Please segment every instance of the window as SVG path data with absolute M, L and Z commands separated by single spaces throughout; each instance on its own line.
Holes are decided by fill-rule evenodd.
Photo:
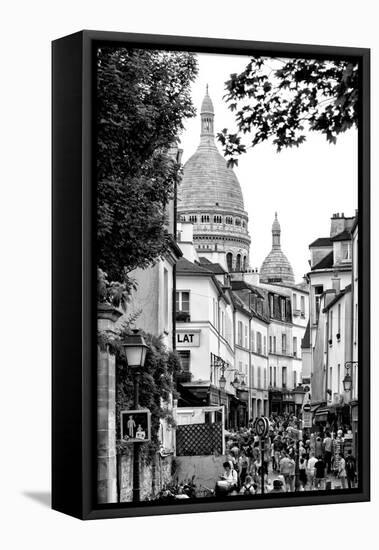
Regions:
M 297 337 L 293 337 L 293 353 L 294 357 L 297 357 Z
M 243 263 L 242 268 L 245 273 L 246 270 L 246 260 L 247 262 L 246 256 L 244 256 L 243 261 Z
M 196 223 L 197 221 L 197 216 L 195 215 L 190 215 L 189 217 L 189 221 L 193 223 Z
M 282 354 L 286 354 L 287 350 L 287 346 L 286 335 L 284 332 L 282 335 Z
M 272 336 L 269 336 L 269 353 L 272 353 Z
M 241 271 L 241 255 L 239 254 L 237 254 L 236 259 L 236 268 L 235 268 L 237 272 Z
M 351 243 L 349 242 L 342 242 L 341 245 L 341 257 L 342 261 L 350 261 L 351 259 Z
M 273 382 L 272 375 L 272 370 L 273 370 L 272 366 L 270 366 L 269 375 L 269 385 L 272 386 L 272 380 Z
M 245 332 L 244 347 L 248 349 L 248 327 L 249 326 L 245 325 Z
M 341 304 L 338 304 L 338 334 L 340 334 L 341 330 Z
M 305 317 L 305 297 L 303 296 L 302 295 L 300 299 L 301 309 L 301 317 Z
M 260 388 L 261 388 L 261 368 L 262 367 L 258 366 L 257 373 L 257 387 Z
M 179 312 L 185 312 L 189 314 L 190 312 L 190 295 L 189 291 L 177 291 L 176 294 L 176 311 Z
M 241 224 L 241 220 L 238 218 L 235 219 L 235 224 L 236 226 L 240 226 Z
M 257 332 L 257 352 L 258 354 L 262 354 L 262 336 L 260 332 Z
M 254 379 L 254 367 L 252 364 L 251 369 L 251 380 L 252 386 L 253 388 L 255 384 Z
M 276 352 L 276 336 L 274 336 L 273 339 L 273 350 L 275 354 Z
M 277 385 L 277 367 L 274 367 L 274 387 L 278 386 Z
M 227 253 L 226 260 L 227 258 L 227 267 L 229 272 L 233 271 L 232 270 L 233 264 L 233 257 L 232 253 Z
M 255 350 L 255 334 L 253 330 L 251 332 L 251 351 L 254 352 Z
M 225 219 L 225 223 L 230 225 L 233 224 L 233 218 L 230 216 L 226 216 Z
M 222 217 L 218 215 L 215 215 L 213 219 L 214 223 L 222 223 Z
M 239 346 L 242 346 L 242 322 L 240 321 L 238 321 L 238 329 L 237 338 L 237 342 Z
M 168 271 L 165 267 L 164 270 L 164 279 L 163 283 L 164 287 L 163 291 L 164 293 L 163 299 L 164 303 L 164 328 L 167 329 L 168 327 L 168 317 L 169 309 L 168 288 Z
M 181 361 L 182 371 L 185 372 L 190 372 L 190 351 L 184 350 L 179 350 L 178 353 Z
M 337 393 L 341 393 L 340 390 L 341 386 L 340 373 L 340 364 L 338 364 L 337 371 L 338 378 L 337 379 Z
M 281 320 L 284 321 L 285 321 L 286 317 L 286 306 L 285 299 L 281 298 L 280 301 L 280 310 Z
M 334 311 L 330 310 L 329 315 L 329 341 L 330 345 L 332 343 L 333 335 L 333 312 Z
M 331 389 L 333 388 L 333 367 L 331 366 L 329 370 L 329 383 L 328 385 L 330 390 Z
M 297 294 L 293 293 L 293 309 L 296 310 L 297 308 Z
M 287 387 L 287 367 L 282 367 L 282 387 L 285 388 Z
M 266 336 L 264 336 L 264 341 L 263 350 L 263 354 L 266 355 L 266 351 L 267 341 Z
M 321 299 L 321 295 L 323 292 L 323 285 L 318 285 L 314 287 L 315 301 L 315 312 L 314 323 L 317 323 L 318 321 L 319 316 Z
M 201 223 L 209 223 L 210 218 L 209 215 L 202 215 L 201 218 Z
M 270 317 L 274 317 L 274 299 L 273 295 L 271 295 L 269 296 L 270 312 Z
M 296 388 L 297 386 L 297 372 L 295 371 L 293 371 L 293 388 Z
M 263 388 L 266 389 L 267 387 L 267 372 L 265 367 L 263 371 L 264 375 L 264 379 Z

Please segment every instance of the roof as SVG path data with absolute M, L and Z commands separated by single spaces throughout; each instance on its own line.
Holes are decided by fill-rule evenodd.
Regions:
M 228 272 L 218 263 L 214 263 L 210 262 L 207 258 L 201 257 L 200 258 L 200 264 L 207 269 L 215 274 L 225 274 Z
M 197 263 L 191 262 L 185 258 L 180 258 L 176 264 L 176 269 L 177 273 L 184 274 L 195 274 L 212 276 L 213 274 L 211 271 L 201 266 Z
M 351 283 L 344 288 L 344 289 L 337 293 L 335 297 L 324 307 L 323 311 L 327 311 L 328 310 L 334 305 L 347 293 L 351 291 Z
M 312 270 L 332 268 L 333 266 L 333 251 L 331 251 L 319 262 L 310 269 Z
M 332 247 L 333 243 L 330 237 L 321 237 L 312 242 L 309 246 L 309 248 L 314 247 Z
M 345 229 L 345 230 L 331 238 L 332 242 L 337 241 L 351 240 L 351 231 L 347 229 Z
M 310 336 L 310 322 L 308 321 L 307 327 L 301 342 L 301 348 L 303 349 L 307 349 L 311 347 Z

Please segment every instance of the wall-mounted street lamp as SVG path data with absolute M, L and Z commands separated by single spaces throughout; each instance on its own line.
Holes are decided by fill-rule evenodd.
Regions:
M 343 380 L 343 385 L 345 393 L 346 392 L 351 392 L 353 386 L 352 381 L 351 370 L 353 365 L 357 365 L 359 363 L 356 361 L 349 361 L 345 363 L 345 376 Z
M 132 369 L 134 385 L 134 408 L 137 410 L 139 406 L 139 382 L 141 370 L 143 369 L 145 364 L 146 354 L 148 347 L 140 331 L 135 329 L 132 334 L 127 336 L 123 346 L 127 361 L 128 368 Z M 134 443 L 133 456 L 133 502 L 140 502 L 140 474 L 139 476 L 140 448 L 139 443 Z

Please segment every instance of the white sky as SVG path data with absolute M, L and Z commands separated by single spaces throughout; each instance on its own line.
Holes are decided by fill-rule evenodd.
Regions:
M 277 153 L 271 142 L 258 145 L 239 157 L 239 165 L 235 170 L 243 192 L 245 208 L 249 216 L 249 230 L 251 238 L 250 257 L 251 268 L 260 267 L 264 259 L 271 249 L 271 227 L 276 210 L 282 231 L 281 236 L 282 250 L 287 256 L 294 270 L 296 282 L 300 282 L 304 273 L 308 271 L 309 244 L 318 237 L 329 236 L 331 215 L 336 212 L 343 212 L 349 216 L 354 215 L 357 204 L 357 131 L 353 129 L 338 137 L 336 145 L 329 144 L 324 136 L 315 132 L 309 134 L 305 143 L 298 148 L 287 149 Z M 212 54 L 198 54 L 199 66 L 198 78 L 192 87 L 192 98 L 197 110 L 197 116 L 186 123 L 186 129 L 181 138 L 184 162 L 196 151 L 200 137 L 200 108 L 207 82 L 215 111 L 215 134 L 225 127 L 231 130 L 235 129 L 233 117 L 222 98 L 224 94 L 224 83 L 232 72 L 239 72 L 245 68 L 249 57 Z

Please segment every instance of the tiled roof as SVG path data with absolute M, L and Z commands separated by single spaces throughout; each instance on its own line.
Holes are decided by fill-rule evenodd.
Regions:
M 351 240 L 351 234 L 350 230 L 346 229 L 345 230 L 331 238 L 332 241 L 340 241 Z
M 191 262 L 185 258 L 181 258 L 176 264 L 176 269 L 177 273 L 184 274 L 193 274 L 214 275 L 211 271 L 201 266 L 197 263 Z
M 309 247 L 330 247 L 334 244 L 333 243 L 330 237 L 323 237 L 317 239 L 310 244 Z
M 333 267 L 333 251 L 331 251 L 318 263 L 311 268 L 313 272 L 313 270 L 331 268 Z
M 211 263 L 207 258 L 201 257 L 200 260 L 200 264 L 207 269 L 215 274 L 223 274 L 227 273 L 225 269 L 218 263 Z

